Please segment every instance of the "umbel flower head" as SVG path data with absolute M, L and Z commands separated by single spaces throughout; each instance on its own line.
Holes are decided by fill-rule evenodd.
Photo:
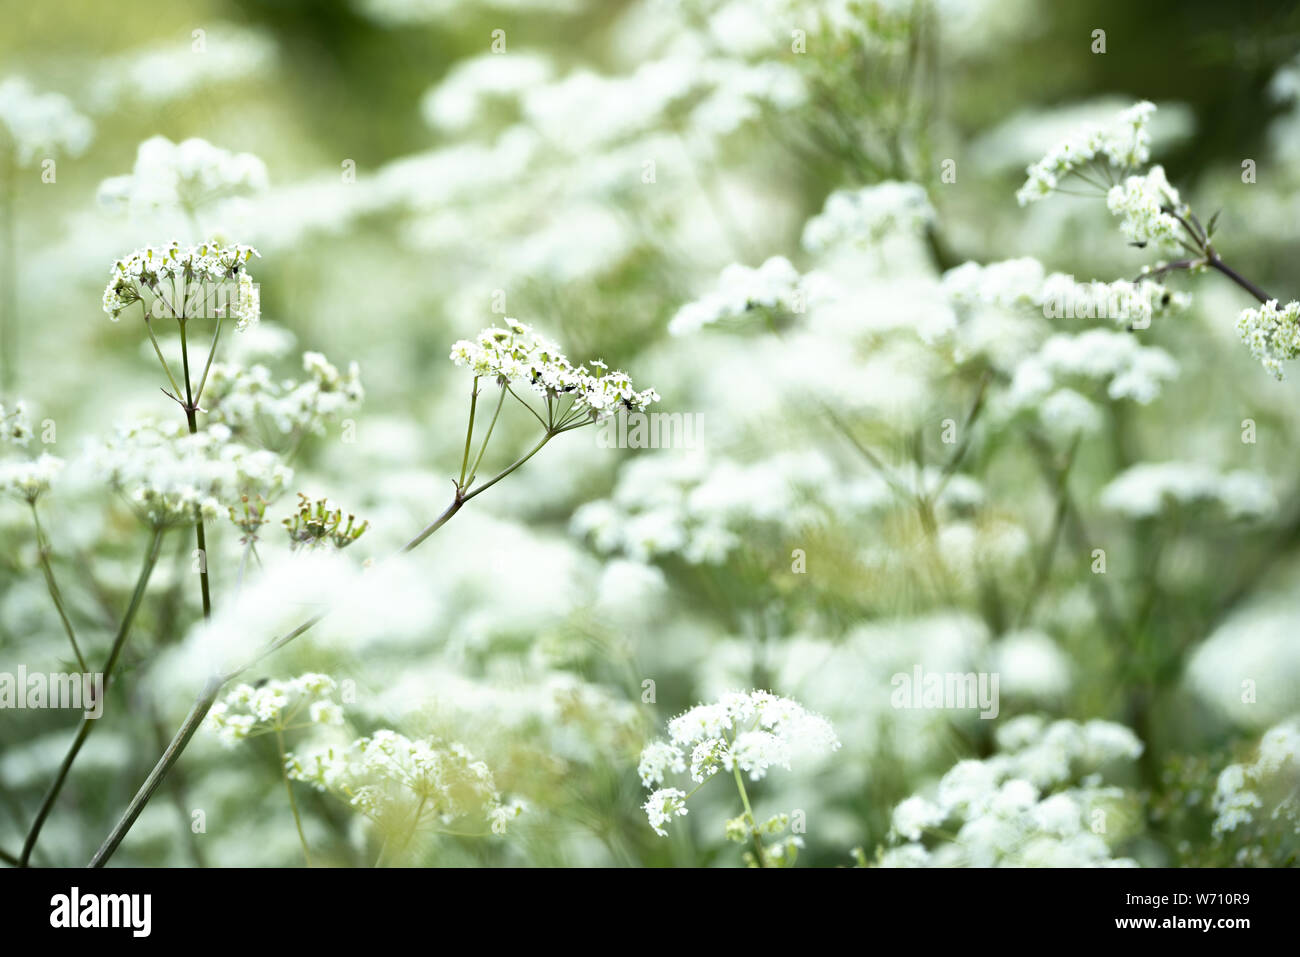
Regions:
M 0 462 L 0 492 L 6 493 L 34 505 L 39 497 L 49 491 L 53 481 L 62 470 L 65 464 L 63 460 L 43 452 L 37 459 L 8 461 Z
M 1297 358 L 1300 354 L 1300 302 L 1292 301 L 1281 307 L 1277 300 L 1269 300 L 1259 307 L 1246 309 L 1239 315 L 1236 326 L 1240 338 L 1249 348 L 1253 357 L 1257 359 L 1269 373 L 1279 380 L 1284 377 L 1283 361 Z
M 259 494 L 271 499 L 281 492 L 294 473 L 273 452 L 250 449 L 231 440 L 229 428 L 219 425 L 192 435 L 182 433 L 182 422 L 167 422 L 156 425 L 139 424 L 121 429 L 92 452 L 93 467 L 119 492 L 143 520 L 152 526 L 174 526 L 214 519 L 229 511 L 220 501 L 237 501 L 243 494 Z
M 525 810 L 521 802 L 503 804 L 490 769 L 458 742 L 443 746 L 427 741 L 410 739 L 397 732 L 384 729 L 354 741 L 344 749 L 329 747 L 307 755 L 288 754 L 285 765 L 290 778 L 311 784 L 315 789 L 339 794 L 366 817 L 378 822 L 395 813 L 405 817 L 409 831 L 414 831 L 425 818 L 445 824 L 466 817 L 481 816 L 495 834 L 505 833 L 508 822 Z M 409 822 L 412 806 L 415 810 L 414 823 Z
M 1017 193 L 1017 200 L 1022 206 L 1042 199 L 1054 192 L 1062 182 L 1072 175 L 1086 182 L 1088 176 L 1098 171 L 1098 167 L 1116 168 L 1122 171 L 1133 170 L 1145 164 L 1150 158 L 1150 143 L 1149 122 L 1156 108 L 1150 101 L 1142 101 L 1123 111 L 1108 124 L 1089 127 L 1054 145 L 1042 159 L 1027 168 L 1027 181 Z
M 269 732 L 282 732 L 315 725 L 334 725 L 343 722 L 342 709 L 331 697 L 336 687 L 334 680 L 324 674 L 308 673 L 288 681 L 270 680 L 256 685 L 240 684 L 221 701 L 213 705 L 206 719 L 206 727 L 216 733 L 223 745 L 230 746 L 249 737 Z
M 10 142 L 14 159 L 20 167 L 30 167 L 40 159 L 56 154 L 79 156 L 84 152 L 93 137 L 94 129 L 90 120 L 78 112 L 66 97 L 54 92 L 39 93 L 23 78 L 15 76 L 0 81 L 0 127 L 7 136 L 0 136 Z
M 726 693 L 718 702 L 696 706 L 668 722 L 669 741 L 653 741 L 643 750 L 637 772 L 646 787 L 664 783 L 667 774 L 686 772 L 688 759 L 691 778 L 700 785 L 721 770 L 746 773 L 751 780 L 761 780 L 773 766 L 789 769 L 792 758 L 837 750 L 841 745 L 829 721 L 792 700 L 764 691 Z M 654 790 L 643 807 L 655 832 L 665 837 L 664 825 L 671 817 L 685 815 L 686 793 L 671 787 Z
M 146 319 L 163 316 L 184 320 L 190 318 L 233 318 L 241 331 L 260 319 L 260 294 L 246 268 L 252 256 L 261 256 L 252 246 L 224 245 L 214 242 L 182 247 L 176 240 L 165 246 L 141 248 L 113 265 L 103 298 L 103 309 L 115 322 L 124 309 L 137 302 L 143 303 Z
M 457 365 L 470 368 L 476 376 L 490 376 L 505 385 L 517 382 L 523 383 L 540 395 L 549 399 L 573 398 L 574 413 L 582 412 L 594 422 L 624 410 L 642 412 L 660 397 L 653 389 L 635 391 L 628 375 L 621 371 L 608 371 L 604 363 L 596 360 L 587 365 L 573 366 L 554 342 L 532 331 L 531 327 L 513 318 L 506 318 L 505 328 L 493 327 L 484 331 L 474 340 L 460 340 L 453 345 L 449 358 Z
M 358 522 L 355 515 L 344 513 L 342 509 L 333 506 L 325 499 L 314 500 L 299 492 L 299 506 L 296 512 L 282 522 L 289 536 L 292 549 L 313 548 L 331 545 L 340 550 L 355 542 L 369 527 L 369 521 Z

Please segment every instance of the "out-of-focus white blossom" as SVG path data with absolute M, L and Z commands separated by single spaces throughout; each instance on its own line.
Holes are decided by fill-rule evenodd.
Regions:
M 227 23 L 209 22 L 180 42 L 165 43 L 134 49 L 103 60 L 92 72 L 91 94 L 96 110 L 106 111 L 124 102 L 160 105 L 173 102 L 212 86 L 230 87 L 242 80 L 257 77 L 269 72 L 275 60 L 276 43 L 263 31 Z
M 94 128 L 90 120 L 78 112 L 66 97 L 57 93 L 38 93 L 24 78 L 13 76 L 0 81 L 0 146 L 7 137 L 15 161 L 19 167 L 29 167 L 37 161 L 60 155 L 78 157 L 84 152 L 93 138 Z
M 923 229 L 935 219 L 935 212 L 923 187 L 915 183 L 887 181 L 854 191 L 838 189 L 828 197 L 822 212 L 808 221 L 804 228 L 802 242 L 805 249 L 814 254 L 822 254 L 835 247 L 863 247 L 876 242 L 892 231 L 915 232 Z
M 51 484 L 63 469 L 65 464 L 63 460 L 47 453 L 43 453 L 35 460 L 0 460 L 0 493 L 12 495 L 29 503 L 34 503 L 42 495 L 49 491 Z
M 1260 519 L 1271 515 L 1276 510 L 1276 501 L 1266 476 L 1244 470 L 1221 473 L 1203 463 L 1187 462 L 1140 463 L 1131 467 L 1112 480 L 1100 493 L 1101 506 L 1135 519 L 1151 518 L 1159 515 L 1170 503 L 1182 506 L 1218 505 L 1230 519 Z
M 722 270 L 716 289 L 702 298 L 681 307 L 670 321 L 668 328 L 672 335 L 688 335 L 708 326 L 749 314 L 761 309 L 801 313 L 820 302 L 826 286 L 824 278 L 814 274 L 802 276 L 786 258 L 775 255 L 754 269 L 735 263 Z
M 159 527 L 214 519 L 226 513 L 242 494 L 259 495 L 271 500 L 281 493 L 293 474 L 273 452 L 251 449 L 230 440 L 230 430 L 222 424 L 192 435 L 184 432 L 181 423 L 171 422 L 159 425 L 141 424 L 122 428 L 90 452 L 91 468 L 119 492 L 144 521 Z
M 1212 829 L 1216 837 L 1235 832 L 1247 838 L 1254 830 L 1278 827 L 1295 835 L 1300 834 L 1300 743 L 1300 719 L 1293 718 L 1269 729 L 1261 738 L 1253 762 L 1228 765 L 1219 775 L 1212 803 L 1216 816 Z
M 216 146 L 200 138 L 189 138 L 177 144 L 161 136 L 154 136 L 139 145 L 133 170 L 130 174 L 109 178 L 100 183 L 98 194 L 101 203 L 112 208 L 138 213 L 174 205 L 192 214 L 221 199 L 252 194 L 268 189 L 268 171 L 262 160 L 250 153 L 234 153 Z
M 213 362 L 203 396 L 204 406 L 211 422 L 224 424 L 238 434 L 257 431 L 263 421 L 283 435 L 322 434 L 326 424 L 344 413 L 356 410 L 365 397 L 358 363 L 350 362 L 345 375 L 320 352 L 303 353 L 302 366 L 310 377 L 302 381 L 273 378 L 271 371 L 264 365 L 243 366 L 233 363 Z
M 379 821 L 395 812 L 415 815 L 409 829 L 414 832 L 425 819 L 447 826 L 458 819 L 480 817 L 494 833 L 503 833 L 509 821 L 523 812 L 525 806 L 517 801 L 504 806 L 491 770 L 458 742 L 443 745 L 432 741 L 413 740 L 386 728 L 359 739 L 344 748 L 324 747 L 310 752 L 289 754 L 285 760 L 289 778 L 310 784 L 318 790 L 336 793 L 369 819 Z
M 881 853 L 880 866 L 1053 866 L 1057 867 L 1136 866 L 1133 860 L 1113 857 L 1109 841 L 1116 839 L 1116 823 L 1135 802 L 1122 788 L 1101 785 L 1098 773 L 1116 764 L 1132 763 L 1143 747 L 1129 729 L 1103 721 L 1046 723 L 1036 716 L 1023 716 L 1006 723 L 998 734 L 999 752 L 985 760 L 961 760 L 940 779 L 932 798 L 914 794 L 895 807 L 892 832 L 906 843 Z M 1095 829 L 1098 812 L 1111 826 Z

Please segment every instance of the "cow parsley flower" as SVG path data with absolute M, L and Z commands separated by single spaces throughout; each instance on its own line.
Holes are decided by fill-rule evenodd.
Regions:
M 958 761 L 940 780 L 931 797 L 915 794 L 894 807 L 891 833 L 904 843 L 879 853 L 879 866 L 1135 866 L 1132 860 L 1112 858 L 1110 842 L 1123 837 L 1123 823 L 1131 813 L 1136 800 L 1121 789 L 1104 785 L 1100 776 L 1113 765 L 1133 762 L 1143 747 L 1129 729 L 1103 721 L 1048 723 L 1030 714 L 1012 719 L 998 731 L 998 752 L 985 760 Z M 1097 828 L 1097 820 L 1109 821 L 1109 827 Z
M 1184 310 L 1191 304 L 1190 296 L 1175 291 L 1151 279 L 1082 282 L 1065 273 L 1047 273 L 1037 259 L 1023 258 L 984 264 L 968 262 L 947 271 L 942 280 L 944 290 L 954 303 L 967 306 L 990 305 L 1006 308 L 1032 307 L 1050 319 L 1109 319 L 1122 326 L 1146 327 L 1154 317 Z
M 796 702 L 765 691 L 727 693 L 717 702 L 698 705 L 668 721 L 669 741 L 653 741 L 644 748 L 638 770 L 643 784 L 648 787 L 663 783 L 668 774 L 685 771 L 684 753 L 691 752 L 690 775 L 699 787 L 723 769 L 733 775 L 746 812 L 729 830 L 738 832 L 742 841 L 753 837 L 757 864 L 780 863 L 774 848 L 764 848 L 759 835 L 777 832 L 759 825 L 751 813 L 741 774 L 760 781 L 773 766 L 789 769 L 792 759 L 837 750 L 841 745 L 829 722 Z M 643 806 L 653 830 L 666 837 L 666 824 L 675 816 L 685 816 L 689 794 L 673 787 L 656 789 Z
M 57 93 L 38 93 L 24 78 L 14 76 L 0 82 L 0 121 L 13 145 L 14 159 L 20 167 L 29 167 L 39 160 L 58 154 L 79 157 L 88 146 L 93 136 L 94 128 L 90 120 L 77 111 L 67 98 Z
M 674 816 L 682 817 L 688 814 L 688 809 L 685 805 L 686 794 L 679 789 L 670 787 L 657 790 L 652 793 L 643 806 L 652 829 L 660 836 L 667 836 L 666 826 Z
M 250 153 L 233 153 L 199 138 L 189 138 L 177 144 L 162 136 L 154 136 L 139 145 L 131 174 L 105 179 L 98 189 L 98 200 L 107 207 L 134 212 L 149 211 L 162 207 L 177 207 L 190 212 L 200 210 L 217 201 L 235 196 L 244 196 L 263 191 L 268 187 L 267 169 L 262 160 Z
M 621 371 L 608 371 L 603 362 L 597 361 L 574 367 L 554 342 L 533 331 L 531 326 L 507 317 L 504 328 L 493 327 L 484 331 L 474 340 L 460 340 L 453 345 L 449 358 L 457 365 L 469 368 L 477 376 L 491 377 L 503 384 L 521 383 L 549 400 L 571 398 L 573 405 L 569 413 L 591 421 L 603 419 L 623 409 L 641 413 L 660 398 L 653 389 L 635 391 L 628 375 Z
M 342 709 L 331 697 L 336 689 L 335 680 L 323 674 L 307 673 L 288 681 L 273 679 L 255 685 L 241 684 L 212 706 L 205 720 L 205 727 L 216 735 L 223 745 L 230 747 L 247 738 L 268 733 L 282 733 L 317 725 L 334 725 L 343 723 Z
M 65 464 L 63 460 L 47 453 L 42 453 L 36 460 L 25 460 L 0 461 L 0 492 L 12 495 L 33 505 L 40 496 L 49 491 L 52 482 L 62 470 Z
M 408 833 L 414 833 L 424 822 L 431 822 L 435 831 L 459 819 L 476 818 L 484 822 L 492 833 L 504 833 L 509 821 L 523 813 L 524 805 L 519 802 L 503 803 L 490 769 L 459 743 L 443 745 L 432 741 L 414 740 L 386 728 L 356 740 L 343 749 L 329 747 L 309 753 L 286 755 L 286 766 L 290 779 L 306 782 L 318 790 L 337 794 L 366 817 L 380 824 L 392 815 L 403 818 Z
M 1183 247 L 1180 238 L 1181 223 L 1169 210 L 1185 210 L 1177 190 L 1170 185 L 1161 166 L 1155 165 L 1146 174 L 1127 177 L 1122 184 L 1111 187 L 1107 194 L 1107 206 L 1111 213 L 1122 218 L 1120 229 L 1129 241 L 1141 247 L 1152 242 L 1164 248 L 1176 250 Z
M 822 299 L 826 281 L 816 274 L 802 276 L 786 258 L 774 255 L 756 269 L 733 263 L 722 271 L 716 289 L 700 299 L 682 306 L 670 321 L 668 328 L 672 335 L 687 335 L 721 322 L 746 316 L 760 310 L 772 310 L 790 313 L 802 313 Z
M 1071 176 L 1086 182 L 1092 182 L 1089 176 L 1101 166 L 1127 171 L 1144 165 L 1150 159 L 1150 139 L 1149 124 L 1156 107 L 1148 101 L 1142 101 L 1123 111 L 1108 123 L 1085 128 L 1050 148 L 1042 159 L 1027 168 L 1028 178 L 1016 195 L 1021 206 L 1043 199 L 1049 195 Z
M 924 188 L 917 183 L 886 181 L 857 190 L 837 190 L 828 197 L 821 213 L 810 219 L 805 225 L 802 237 L 803 247 L 811 253 L 821 254 L 840 246 L 863 246 L 878 242 L 890 232 L 917 233 L 934 221 L 935 213 Z
M 204 393 L 204 406 L 210 422 L 226 424 L 236 436 L 265 434 L 264 425 L 274 432 L 297 439 L 307 434 L 322 434 L 327 423 L 359 407 L 365 396 L 359 365 L 351 361 L 344 372 L 318 352 L 303 353 L 302 366 L 309 376 L 302 381 L 275 378 L 269 368 L 261 364 L 246 366 L 234 363 L 213 362 Z
M 638 773 L 643 785 L 648 786 L 662 782 L 667 773 L 685 771 L 685 766 L 681 750 L 664 742 L 655 742 L 643 750 L 638 768 Z
M 1143 346 L 1132 334 L 1095 328 L 1076 335 L 1060 334 L 1049 337 L 1038 350 L 1017 364 L 1009 390 L 1001 403 L 1007 411 L 1015 412 L 1034 408 L 1056 389 L 1071 382 L 1082 383 L 1106 382 L 1106 395 L 1113 399 L 1130 399 L 1141 404 L 1149 404 L 1159 395 L 1164 383 L 1178 375 L 1178 365 L 1168 353 L 1156 347 Z
M 1234 836 L 1239 840 L 1261 844 L 1271 839 L 1294 845 L 1300 830 L 1300 803 L 1296 783 L 1300 776 L 1300 719 L 1293 718 L 1268 729 L 1261 738 L 1252 761 L 1228 765 L 1218 776 L 1212 802 L 1216 817 L 1211 829 L 1216 838 Z
M 1172 504 L 1187 507 L 1202 505 L 1218 506 L 1227 517 L 1234 519 L 1261 519 L 1276 511 L 1276 501 L 1266 476 L 1243 470 L 1221 473 L 1201 463 L 1189 462 L 1166 462 L 1162 463 L 1139 463 L 1124 471 L 1101 490 L 1100 501 L 1103 507 L 1134 519 L 1154 518 Z
M 1252 356 L 1259 361 L 1267 371 L 1279 380 L 1284 378 L 1283 361 L 1297 358 L 1300 354 L 1300 302 L 1292 301 L 1280 308 L 1277 300 L 1270 300 L 1260 306 L 1243 310 L 1237 319 L 1236 328 L 1241 339 L 1249 348 Z
M 219 425 L 195 434 L 184 434 L 182 422 L 168 422 L 156 425 L 146 423 L 122 428 L 91 451 L 90 459 L 95 471 L 117 490 L 144 521 L 155 526 L 183 525 L 214 519 L 229 512 L 229 506 L 243 495 L 260 495 L 271 500 L 282 492 L 293 473 L 270 451 L 250 449 L 231 440 L 229 428 Z
M 184 247 L 175 241 L 165 246 L 141 248 L 113 265 L 103 298 L 103 309 L 115 322 L 125 308 L 137 302 L 144 303 L 146 319 L 160 315 L 182 319 L 199 315 L 210 318 L 221 315 L 233 318 L 241 330 L 258 321 L 260 314 L 260 295 L 246 267 L 252 256 L 260 255 L 253 247 L 241 245 L 226 246 L 213 242 Z

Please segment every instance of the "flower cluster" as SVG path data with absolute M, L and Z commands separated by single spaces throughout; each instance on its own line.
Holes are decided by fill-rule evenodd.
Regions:
M 443 746 L 422 740 L 412 740 L 392 730 L 380 730 L 341 749 L 328 747 L 307 755 L 289 754 L 285 762 L 290 778 L 308 783 L 318 790 L 338 793 L 369 819 L 379 820 L 388 812 L 416 804 L 416 827 L 425 814 L 444 824 L 470 816 L 481 816 L 490 826 L 493 833 L 504 834 L 510 821 L 525 810 L 521 802 L 503 803 L 490 769 L 458 742 Z
M 1142 743 L 1124 726 L 1097 720 L 1083 724 L 1062 720 L 1049 725 L 1036 716 L 1021 716 L 1006 723 L 998 732 L 999 753 L 985 760 L 962 760 L 944 775 L 931 798 L 917 794 L 901 802 L 893 811 L 892 831 L 905 842 L 880 853 L 879 864 L 890 867 L 947 866 L 1134 866 L 1131 860 L 1112 858 L 1109 840 L 1118 837 L 1131 798 L 1120 788 L 1102 786 L 1099 773 L 1112 764 L 1133 762 L 1143 751 Z M 926 836 L 939 837 L 938 830 L 956 836 L 924 842 Z
M 1267 371 L 1280 381 L 1284 376 L 1282 361 L 1300 357 L 1300 302 L 1292 301 L 1280 308 L 1277 300 L 1270 300 L 1257 308 L 1246 308 L 1237 318 L 1236 329 L 1241 339 L 1249 348 L 1253 357 L 1259 361 Z
M 13 145 L 15 160 L 20 167 L 27 167 L 39 158 L 47 158 L 55 152 L 77 157 L 84 152 L 92 139 L 94 130 L 91 121 L 77 111 L 67 98 L 58 93 L 39 93 L 22 77 L 9 77 L 0 83 L 0 121 Z
M 302 364 L 309 377 L 303 381 L 274 379 L 269 367 L 259 364 L 248 366 L 231 363 L 213 362 L 204 394 L 204 404 L 210 421 L 228 425 L 237 435 L 255 431 L 259 422 L 264 420 L 283 436 L 322 432 L 326 422 L 358 407 L 365 397 L 358 363 L 351 362 L 344 373 L 319 352 L 303 353 Z
M 1161 166 L 1155 165 L 1144 175 L 1129 176 L 1123 183 L 1111 187 L 1107 194 L 1107 206 L 1112 214 L 1121 217 L 1121 231 L 1130 242 L 1141 247 L 1153 242 L 1165 248 L 1176 250 L 1182 248 L 1179 235 L 1183 225 L 1172 211 L 1177 211 L 1185 217 L 1187 211 L 1176 189 L 1170 185 Z
M 355 515 L 343 513 L 342 509 L 332 507 L 326 499 L 313 500 L 299 492 L 299 509 L 290 517 L 284 519 L 282 523 L 288 533 L 293 550 L 331 545 L 340 550 L 355 542 L 369 527 L 369 521 L 357 522 Z
M 1214 835 L 1221 838 L 1234 833 L 1241 837 L 1261 842 L 1267 831 L 1279 831 L 1293 840 L 1300 832 L 1300 799 L 1296 783 L 1300 776 L 1300 719 L 1293 718 L 1267 730 L 1260 740 L 1253 762 L 1229 764 L 1219 775 L 1212 803 L 1216 816 L 1212 829 Z
M 761 780 L 773 766 L 789 769 L 792 758 L 836 750 L 841 746 L 829 721 L 794 701 L 762 691 L 728 693 L 715 703 L 699 705 L 668 722 L 669 741 L 654 741 L 643 749 L 637 772 L 645 787 L 662 784 L 668 774 L 687 771 L 688 754 L 690 777 L 701 784 L 720 770 L 746 773 L 751 780 Z M 655 790 L 643 806 L 656 833 L 664 836 L 663 826 L 670 816 L 685 814 L 684 793 L 672 787 Z
M 252 736 L 299 729 L 315 725 L 337 725 L 343 722 L 342 708 L 332 697 L 336 689 L 335 680 L 323 674 L 307 673 L 288 681 L 271 679 L 254 685 L 240 684 L 223 699 L 212 706 L 205 721 L 206 728 L 215 733 L 221 742 L 228 747 Z
M 693 564 L 721 564 L 742 544 L 741 530 L 752 535 L 759 526 L 774 527 L 780 531 L 797 532 L 825 517 L 816 501 L 835 501 L 839 514 L 868 511 L 879 505 L 887 492 L 873 476 L 842 479 L 829 459 L 816 454 L 780 454 L 754 462 L 712 461 L 706 456 L 644 455 L 624 465 L 612 498 L 587 502 L 576 510 L 570 524 L 574 534 L 590 538 L 595 548 L 604 553 L 621 553 L 639 562 L 674 554 Z
M 192 212 L 220 199 L 260 192 L 268 187 L 266 164 L 253 154 L 228 151 L 199 138 L 189 138 L 177 144 L 162 136 L 154 136 L 139 145 L 132 173 L 104 180 L 99 186 L 99 199 L 105 206 L 133 211 L 175 206 Z
M 1276 511 L 1276 501 L 1266 476 L 1244 470 L 1222 473 L 1204 464 L 1192 462 L 1165 462 L 1161 463 L 1140 463 L 1125 470 L 1102 489 L 1099 500 L 1103 507 L 1133 519 L 1156 518 L 1170 503 L 1181 506 L 1216 505 L 1229 517 L 1235 519 L 1261 519 Z
M 532 331 L 531 326 L 507 317 L 506 328 L 492 327 L 481 333 L 476 340 L 460 340 L 453 345 L 449 358 L 457 365 L 470 368 L 476 376 L 490 376 L 504 384 L 523 382 L 539 394 L 550 399 L 572 398 L 574 411 L 581 411 L 593 422 L 617 413 L 621 408 L 640 413 L 660 398 L 653 389 L 636 392 L 626 372 L 608 370 L 603 362 L 594 359 L 590 364 L 598 372 L 592 373 L 586 365 L 573 366 L 554 342 Z
M 721 273 L 716 289 L 702 298 L 682 306 L 670 321 L 668 328 L 672 335 L 686 335 L 722 321 L 750 315 L 759 309 L 789 313 L 802 313 L 819 300 L 825 287 L 823 278 L 814 273 L 802 277 L 786 257 L 773 256 L 756 269 L 737 264 L 728 265 Z
M 944 291 L 954 303 L 962 305 L 991 305 L 1005 308 L 1028 307 L 1040 309 L 1046 318 L 1109 319 L 1123 326 L 1146 327 L 1155 316 L 1184 310 L 1191 304 L 1190 295 L 1176 292 L 1153 279 L 1082 282 L 1065 273 L 1047 273 L 1037 259 L 1025 257 L 982 265 L 970 261 L 945 272 L 942 282 Z
M 241 331 L 260 319 L 260 294 L 246 267 L 252 256 L 260 255 L 252 246 L 224 245 L 214 242 L 184 247 L 174 241 L 163 247 L 146 247 L 115 263 L 103 296 L 103 309 L 115 322 L 124 309 L 136 302 L 146 302 L 146 316 L 163 315 L 184 318 L 200 314 L 212 318 L 211 313 L 234 319 Z M 208 301 L 218 296 L 215 306 Z
M 1072 175 L 1083 177 L 1088 170 L 1096 171 L 1100 165 L 1126 171 L 1144 165 L 1150 159 L 1150 135 L 1148 127 L 1156 106 L 1148 101 L 1142 101 L 1122 112 L 1109 123 L 1085 129 L 1054 145 L 1042 159 L 1027 168 L 1028 178 L 1017 194 L 1017 200 L 1022 206 L 1048 196 L 1066 179 Z
M 253 450 L 231 440 L 230 429 L 219 424 L 193 435 L 183 433 L 181 424 L 170 422 L 158 425 L 143 424 L 122 428 L 91 453 L 93 467 L 119 492 L 146 522 L 159 527 L 213 519 L 229 510 L 221 507 L 221 500 L 233 501 L 245 494 L 260 494 L 272 499 L 281 492 L 294 473 L 274 453 L 264 450 Z
M 49 490 L 52 482 L 62 470 L 64 466 L 63 459 L 44 453 L 34 460 L 16 460 L 0 462 L 0 491 L 30 503 L 34 504 L 38 498 Z
M 916 233 L 934 221 L 935 212 L 923 187 L 915 183 L 887 181 L 857 190 L 837 190 L 828 197 L 822 212 L 807 222 L 802 235 L 802 244 L 810 253 L 821 254 L 840 246 L 862 246 L 878 242 L 890 232 Z
M 1128 399 L 1146 405 L 1158 396 L 1164 383 L 1175 378 L 1179 370 L 1176 361 L 1163 349 L 1141 345 L 1134 335 L 1102 329 L 1091 329 L 1078 335 L 1058 334 L 1047 339 L 1037 351 L 1020 361 L 1015 368 L 1009 390 L 1002 403 L 1006 409 L 1017 411 L 1036 407 L 1052 392 L 1068 382 L 1091 383 L 1106 382 L 1106 394 L 1112 399 Z

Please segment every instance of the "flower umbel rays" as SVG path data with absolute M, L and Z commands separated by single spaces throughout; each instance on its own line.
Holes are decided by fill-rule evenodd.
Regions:
M 508 317 L 504 327 L 490 327 L 473 340 L 460 340 L 453 345 L 449 358 L 457 365 L 469 367 L 474 374 L 463 455 L 453 500 L 444 512 L 404 547 L 409 551 L 439 529 L 468 501 L 521 467 L 556 435 L 595 423 L 624 411 L 643 412 L 660 397 L 654 389 L 635 390 L 627 373 L 609 370 L 603 361 L 593 360 L 587 365 L 573 366 L 554 342 L 532 331 L 530 326 Z M 479 468 L 508 394 L 512 397 L 542 426 L 542 435 L 533 447 L 490 479 L 475 486 Z M 471 456 L 475 438 L 480 379 L 489 378 L 500 388 L 494 410 L 476 455 Z M 545 409 L 536 409 L 515 388 L 541 396 Z
M 635 391 L 628 375 L 620 371 L 608 371 L 604 363 L 596 360 L 587 365 L 573 366 L 554 342 L 535 332 L 526 324 L 507 317 L 504 328 L 493 327 L 484 331 L 474 340 L 461 340 L 453 345 L 450 357 L 455 364 L 468 367 L 479 377 L 494 377 L 505 389 L 517 383 L 528 388 L 546 400 L 549 415 L 547 426 L 559 431 L 572 424 L 598 421 L 623 409 L 640 413 L 660 398 L 653 389 Z
M 668 722 L 669 741 L 655 741 L 644 747 L 637 772 L 646 787 L 663 784 L 668 775 L 686 772 L 688 752 L 690 775 L 697 785 L 688 793 L 672 786 L 655 789 L 643 806 L 652 829 L 662 837 L 671 818 L 687 814 L 686 801 L 720 770 L 732 773 L 745 812 L 727 825 L 727 836 L 740 842 L 753 841 L 752 864 L 762 866 L 792 862 L 800 839 L 793 837 L 773 847 L 765 847 L 761 835 L 780 833 L 786 824 L 773 819 L 760 825 L 753 813 L 741 772 L 754 782 L 762 779 L 773 766 L 788 769 L 793 758 L 837 750 L 841 745 L 830 723 L 793 700 L 762 691 L 728 693 L 715 703 L 698 705 Z
M 1177 254 L 1185 252 L 1189 257 L 1143 267 L 1141 277 L 1154 278 L 1176 271 L 1198 272 L 1208 268 L 1221 273 L 1260 302 L 1263 308 L 1243 310 L 1236 325 L 1240 336 L 1268 372 L 1278 379 L 1283 378 L 1282 361 L 1300 356 L 1300 303 L 1292 302 L 1279 311 L 1278 301 L 1225 263 L 1212 243 L 1218 213 L 1204 225 L 1168 180 L 1160 164 L 1141 172 L 1150 155 L 1147 124 L 1156 107 L 1145 100 L 1122 112 L 1109 127 L 1093 128 L 1052 148 L 1044 158 L 1028 168 L 1028 179 L 1016 196 L 1022 206 L 1042 199 L 1055 192 L 1071 192 L 1060 184 L 1077 181 L 1104 197 L 1111 213 L 1121 218 L 1121 231 L 1133 246 L 1144 248 L 1149 245 Z
M 115 322 L 124 309 L 136 302 L 145 302 L 145 318 L 173 317 L 183 321 L 190 318 L 234 318 L 240 330 L 258 321 L 260 314 L 260 296 L 246 268 L 251 258 L 259 255 L 253 247 L 241 245 L 226 246 L 213 242 L 185 247 L 174 241 L 163 247 L 146 247 L 115 263 L 103 299 L 103 309 Z M 230 298 L 213 300 L 218 292 Z

